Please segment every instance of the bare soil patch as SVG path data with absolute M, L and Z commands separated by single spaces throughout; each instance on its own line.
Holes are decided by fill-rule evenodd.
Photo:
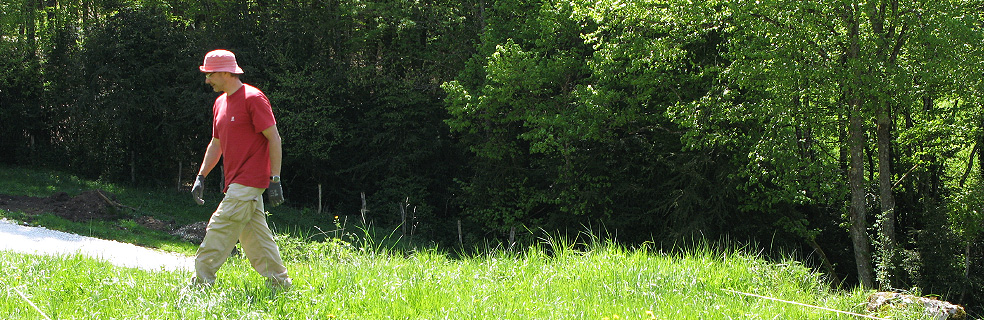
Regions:
M 174 221 L 161 220 L 151 216 L 130 214 L 138 210 L 119 203 L 115 195 L 103 190 L 89 190 L 73 197 L 64 192 L 59 192 L 47 197 L 37 197 L 0 194 L 0 208 L 12 212 L 22 212 L 30 217 L 50 213 L 74 222 L 103 221 L 113 222 L 125 219 L 132 219 L 138 224 L 149 229 L 166 232 L 190 242 L 198 244 L 204 236 L 205 223 L 203 222 L 177 227 Z
M 46 213 L 51 213 L 74 222 L 84 222 L 94 220 L 118 220 L 120 216 L 116 208 L 111 206 L 110 202 L 116 202 L 114 194 L 100 190 L 88 190 L 74 197 L 69 196 L 66 192 L 59 192 L 47 197 L 40 197 L 5 195 L 0 195 L 0 208 L 10 211 L 20 211 L 32 217 Z
M 123 212 L 127 210 L 135 211 L 135 209 L 120 204 L 114 194 L 103 190 L 89 190 L 73 197 L 64 192 L 58 192 L 48 197 L 40 197 L 5 195 L 0 194 L 0 209 L 4 209 L 9 211 L 22 212 L 30 216 L 35 216 L 50 213 L 74 222 L 86 222 L 95 220 L 102 221 L 117 221 L 125 218 L 129 218 L 133 216 Z M 153 230 L 172 231 L 174 223 L 160 220 L 150 216 L 139 216 L 133 220 L 143 226 Z

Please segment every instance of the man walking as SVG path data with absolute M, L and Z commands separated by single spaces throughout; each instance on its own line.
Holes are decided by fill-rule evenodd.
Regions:
M 261 275 L 267 278 L 267 286 L 275 290 L 285 290 L 291 288 L 291 280 L 282 261 L 279 249 L 267 224 L 262 195 L 266 189 L 270 205 L 277 206 L 284 201 L 280 178 L 282 155 L 282 143 L 269 100 L 260 90 L 241 81 L 238 76 L 244 73 L 238 65 L 234 54 L 226 50 L 215 50 L 206 54 L 203 65 L 198 68 L 205 74 L 205 82 L 213 87 L 213 91 L 223 93 L 214 101 L 212 138 L 208 146 L 198 175 L 191 192 L 199 205 L 203 204 L 204 179 L 222 158 L 225 178 L 224 187 L 225 196 L 211 217 L 206 228 L 206 235 L 196 254 L 193 285 L 210 285 L 214 283 L 218 269 L 229 256 L 238 239 L 252 267 Z

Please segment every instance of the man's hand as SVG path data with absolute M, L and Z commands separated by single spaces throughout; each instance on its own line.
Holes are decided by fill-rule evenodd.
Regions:
M 285 201 L 282 187 L 281 182 L 271 182 L 266 192 L 267 192 L 268 202 L 270 203 L 271 207 L 275 207 L 279 205 Z
M 204 190 L 205 181 L 205 177 L 201 175 L 197 175 L 196 179 L 191 192 L 196 202 L 200 205 L 204 205 L 204 200 L 202 199 Z

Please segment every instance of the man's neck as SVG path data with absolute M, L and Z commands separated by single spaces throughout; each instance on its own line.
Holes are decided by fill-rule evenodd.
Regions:
M 238 90 L 244 86 L 244 85 L 238 78 L 233 81 L 231 81 L 227 87 L 223 90 L 227 95 L 231 95 L 238 91 Z

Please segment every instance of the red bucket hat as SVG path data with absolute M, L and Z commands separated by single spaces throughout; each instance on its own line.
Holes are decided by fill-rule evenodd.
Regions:
M 238 65 L 234 54 L 227 50 L 214 50 L 207 53 L 205 57 L 203 65 L 199 67 L 200 71 L 205 73 L 220 72 L 227 72 L 235 74 L 243 74 L 244 72 Z

